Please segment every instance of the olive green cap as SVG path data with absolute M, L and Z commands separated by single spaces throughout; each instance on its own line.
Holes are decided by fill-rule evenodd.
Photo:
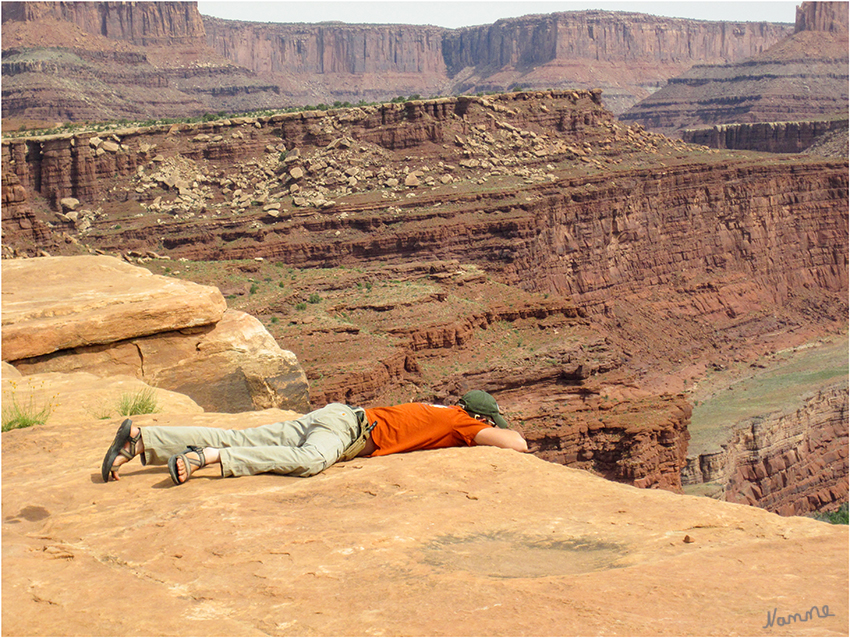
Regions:
M 468 392 L 460 399 L 459 403 L 474 419 L 477 414 L 491 419 L 499 428 L 509 428 L 509 424 L 501 414 L 501 411 L 494 397 L 488 393 L 480 390 L 473 390 Z

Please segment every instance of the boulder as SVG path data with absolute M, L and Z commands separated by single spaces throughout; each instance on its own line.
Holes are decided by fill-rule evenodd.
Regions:
M 309 410 L 309 395 L 307 378 L 296 357 L 292 352 L 281 349 L 259 320 L 243 312 L 229 309 L 215 326 L 197 330 L 195 334 L 173 333 L 136 341 L 144 368 L 144 377 L 156 381 L 157 385 L 189 395 L 207 410 L 234 412 L 268 408 L 281 408 L 303 412 Z
M 420 181 L 418 173 L 411 173 L 406 176 L 405 181 L 405 186 L 411 187 L 415 187 L 420 185 Z
M 11 362 L 67 349 L 98 344 L 108 344 L 126 339 L 196 326 L 213 324 L 221 318 L 226 308 L 226 302 L 218 289 L 168 277 L 156 276 L 146 269 L 106 256 L 81 256 L 9 260 L 3 261 L 2 336 L 3 360 Z
M 80 203 L 78 199 L 71 197 L 67 197 L 60 200 L 60 205 L 64 211 L 75 211 L 79 207 Z
M 188 395 L 205 409 L 227 412 L 276 407 L 303 411 L 309 408 L 308 381 L 294 354 L 281 348 L 258 320 L 244 313 L 225 309 L 224 299 L 217 289 L 166 277 L 154 276 L 148 271 L 105 256 L 30 260 L 4 261 L 3 354 L 21 375 L 31 375 L 52 372 L 88 372 L 104 378 L 122 374 L 162 388 Z M 43 281 L 50 285 L 39 285 L 23 266 L 45 264 Z M 44 303 L 14 304 L 14 297 L 23 289 L 32 300 L 42 295 Z M 51 340 L 65 347 L 38 348 L 34 346 Z M 21 266 L 8 278 L 7 265 Z M 97 282 L 99 274 L 105 279 L 98 285 L 85 281 L 86 276 Z M 60 264 L 66 263 L 64 285 Z M 70 337 L 59 339 L 66 332 Z

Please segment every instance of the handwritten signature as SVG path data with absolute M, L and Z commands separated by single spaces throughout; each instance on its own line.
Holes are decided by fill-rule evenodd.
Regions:
M 829 606 L 824 604 L 821 608 L 814 606 L 803 614 L 795 613 L 784 616 L 779 616 L 776 607 L 773 612 L 767 611 L 767 624 L 762 628 L 770 628 L 775 624 L 778 626 L 783 626 L 798 622 L 807 622 L 815 617 L 815 614 L 818 618 L 833 617 L 836 615 L 829 612 Z

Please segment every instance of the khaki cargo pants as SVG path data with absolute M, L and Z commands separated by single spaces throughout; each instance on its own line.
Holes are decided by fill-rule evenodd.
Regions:
M 190 445 L 219 448 L 221 456 L 222 476 L 241 476 L 267 472 L 307 477 L 317 474 L 336 462 L 360 433 L 360 422 L 355 409 L 347 405 L 334 403 L 307 414 L 297 420 L 282 422 L 241 430 L 228 430 L 208 427 L 154 426 L 141 428 L 146 463 L 166 464 L 171 456 L 182 452 Z

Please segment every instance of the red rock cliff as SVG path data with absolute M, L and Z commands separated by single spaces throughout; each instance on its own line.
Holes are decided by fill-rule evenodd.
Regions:
M 845 384 L 820 390 L 806 399 L 799 409 L 783 413 L 777 412 L 747 420 L 734 426 L 731 440 L 722 446 L 722 451 L 690 457 L 682 477 L 683 483 L 691 485 L 706 482 L 713 482 L 723 486 L 719 496 L 723 500 L 761 507 L 783 515 L 801 515 L 809 512 L 834 509 L 848 498 L 848 461 L 847 452 L 848 430 L 848 396 Z
M 631 61 L 641 63 L 715 63 L 745 58 L 759 53 L 788 34 L 788 27 L 780 24 L 756 23 L 712 22 L 660 17 L 645 14 L 602 11 L 585 11 L 530 16 L 514 19 L 500 20 L 493 24 L 455 30 L 444 35 L 444 54 L 450 73 L 454 74 L 464 67 L 485 65 L 500 68 L 506 65 L 518 67 L 542 64 L 555 60 Z
M 225 57 L 256 72 L 326 74 L 344 73 L 349 74 L 392 73 L 445 74 L 441 50 L 441 35 L 446 30 L 437 27 L 404 25 L 294 24 L 278 24 L 235 21 L 204 17 L 208 42 Z
M 231 21 L 201 16 L 196 2 L 4 2 L 3 118 L 74 121 L 118 119 L 143 119 L 224 111 L 237 112 L 325 102 L 376 102 L 416 94 L 427 96 L 503 90 L 519 85 L 532 88 L 603 88 L 606 107 L 620 113 L 662 83 L 697 63 L 732 62 L 757 54 L 790 33 L 789 24 L 709 22 L 656 17 L 642 14 L 593 11 L 531 16 L 457 30 L 414 25 L 278 24 Z M 47 70 L 35 50 L 50 48 L 49 58 L 63 60 Z M 168 71 L 177 67 L 188 76 L 169 77 Z M 102 83 L 109 85 L 109 93 L 98 89 Z M 105 59 L 105 51 L 122 54 Z M 74 52 L 71 56 L 58 53 L 66 48 Z
M 502 90 L 516 84 L 540 88 L 558 86 L 606 88 L 606 104 L 615 111 L 647 95 L 645 87 L 655 85 L 695 64 L 728 62 L 756 55 L 790 33 L 790 27 L 781 24 L 708 22 L 658 17 L 640 14 L 592 11 L 537 15 L 498 21 L 491 25 L 452 30 L 426 26 L 396 25 L 318 25 L 264 24 L 204 18 L 208 42 L 220 54 L 245 67 L 275 78 L 282 88 L 294 96 L 312 97 L 302 88 L 306 81 L 293 82 L 293 75 L 308 75 L 314 99 L 387 99 L 408 90 L 426 94 L 490 90 Z M 591 71 L 587 66 L 588 59 L 598 63 Z
M 804 2 L 797 8 L 796 15 L 795 33 L 803 31 L 823 31 L 839 33 L 847 33 L 849 20 L 848 15 L 848 2 Z
M 202 44 L 204 40 L 204 26 L 195 2 L 3 2 L 2 21 L 35 21 L 47 18 L 73 23 L 86 32 L 142 46 L 176 44 Z

